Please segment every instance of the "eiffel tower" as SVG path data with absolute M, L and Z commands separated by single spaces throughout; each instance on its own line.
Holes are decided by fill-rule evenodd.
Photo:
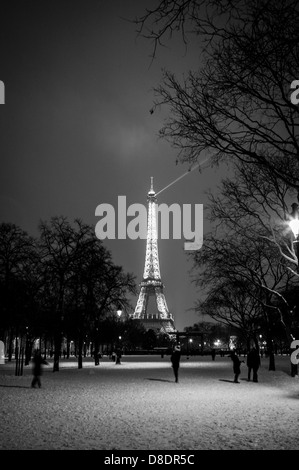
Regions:
M 157 224 L 156 215 L 157 201 L 156 194 L 153 188 L 153 177 L 151 177 L 151 187 L 147 197 L 148 204 L 147 225 L 147 236 L 145 264 L 142 282 L 140 284 L 140 291 L 136 307 L 132 318 L 141 320 L 147 330 L 152 329 L 158 333 L 175 334 L 174 320 L 168 309 L 164 293 L 163 294 L 164 286 L 161 279 L 158 253 L 157 232 Z M 154 298 L 154 302 L 150 301 Z

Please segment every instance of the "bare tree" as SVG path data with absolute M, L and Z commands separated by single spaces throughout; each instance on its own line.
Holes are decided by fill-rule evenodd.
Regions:
M 49 223 L 45 222 L 41 222 L 39 227 L 40 233 L 40 244 L 39 244 L 44 271 L 45 286 L 48 291 L 48 297 L 52 298 L 53 312 L 53 320 L 55 333 L 54 344 L 54 358 L 53 371 L 59 371 L 59 361 L 63 331 L 63 325 L 65 313 L 65 304 L 67 296 L 74 274 L 74 266 L 76 261 L 82 253 L 82 244 L 85 238 L 90 232 L 90 227 L 84 224 L 79 219 L 75 220 L 75 228 L 69 223 L 65 217 L 53 217 Z
M 272 242 L 271 238 L 273 233 L 286 247 L 290 247 L 290 229 L 288 223 L 289 214 L 286 200 L 292 193 L 286 184 L 280 181 L 274 173 L 268 168 L 264 167 L 261 172 L 257 173 L 252 165 L 236 164 L 234 179 L 223 181 L 221 194 L 217 196 L 210 194 L 210 219 L 216 226 L 215 235 L 206 238 L 203 249 L 195 255 L 195 263 L 206 268 L 200 273 L 196 282 L 203 286 L 207 286 L 209 303 L 205 305 L 205 309 L 216 302 L 215 296 L 221 292 L 221 305 L 224 306 L 223 289 L 227 293 L 227 285 L 243 284 L 247 291 L 246 298 L 251 297 L 254 302 L 258 301 L 267 325 L 267 342 L 272 364 L 270 369 L 274 369 L 274 356 L 272 356 L 272 334 L 273 318 L 278 315 L 290 343 L 292 338 L 292 326 L 290 328 L 291 308 L 284 293 L 296 286 L 296 279 L 290 266 L 292 260 L 282 255 L 280 246 Z M 225 313 L 226 317 L 228 313 L 227 307 Z
M 9 361 L 12 357 L 12 350 L 13 340 L 20 336 L 21 340 L 25 336 L 29 310 L 26 306 L 28 302 L 28 294 L 26 286 L 27 266 L 33 264 L 35 240 L 19 227 L 10 223 L 2 223 L 0 226 L 0 288 L 1 296 L 0 313 L 1 317 L 0 328 L 0 334 L 9 337 Z M 18 346 L 15 350 L 18 351 Z
M 113 263 L 111 253 L 106 249 L 101 241 L 96 238 L 93 227 L 85 224 L 80 220 L 76 219 L 73 226 L 63 217 L 53 217 L 49 223 L 41 223 L 40 228 L 41 233 L 40 248 L 44 270 L 45 288 L 45 295 L 52 310 L 55 348 L 53 370 L 58 372 L 62 338 L 71 334 L 76 338 L 78 349 L 78 368 L 82 368 L 82 349 L 87 333 L 94 341 L 94 351 L 98 352 L 98 333 L 97 328 L 100 319 L 116 311 L 119 306 L 125 309 L 129 308 L 127 297 L 128 292 L 135 293 L 135 279 L 132 274 L 124 273 L 123 269 Z
M 258 343 L 257 336 L 260 328 L 259 324 L 262 313 L 261 305 L 256 296 L 253 296 L 248 293 L 248 286 L 245 282 L 237 281 L 230 281 L 222 280 L 224 281 L 210 290 L 206 299 L 197 303 L 196 310 L 202 314 L 207 315 L 212 318 L 239 331 L 246 343 L 248 350 L 252 339 L 258 348 Z
M 212 238 L 206 238 L 203 248 L 194 254 L 194 282 L 207 296 L 205 300 L 197 305 L 197 311 L 210 314 L 219 321 L 224 321 L 239 328 L 248 337 L 252 337 L 255 341 L 262 315 L 267 323 L 266 331 L 268 347 L 270 358 L 270 370 L 274 369 L 274 360 L 272 344 L 271 327 L 274 315 L 278 315 L 287 332 L 287 324 L 284 317 L 285 312 L 280 309 L 278 305 L 281 301 L 288 304 L 281 292 L 290 282 L 290 274 L 284 265 L 276 255 L 276 250 L 271 250 L 271 246 L 262 240 L 253 242 L 245 238 L 236 237 L 230 240 Z
M 266 285 L 268 289 L 265 292 L 269 298 L 276 299 L 275 303 L 285 304 L 289 313 L 291 309 L 281 292 L 292 288 L 298 284 L 298 275 L 294 272 L 293 265 L 298 262 L 294 252 L 292 240 L 292 235 L 289 225 L 290 216 L 287 202 L 293 197 L 294 191 L 281 181 L 277 177 L 269 168 L 263 168 L 261 172 L 256 172 L 254 166 L 237 164 L 234 179 L 223 181 L 223 186 L 220 197 L 210 194 L 211 204 L 211 220 L 223 227 L 226 234 L 232 237 L 240 236 L 247 240 L 250 252 L 254 251 L 254 259 L 257 255 L 265 270 L 260 274 L 264 280 L 264 290 Z M 285 325 L 286 333 L 289 341 L 291 341 L 291 330 L 288 329 L 285 315 L 281 315 L 282 320 Z
M 154 106 L 165 105 L 169 106 L 169 115 L 160 134 L 170 141 L 179 152 L 181 162 L 196 163 L 206 153 L 212 151 L 212 161 L 217 162 L 222 159 L 233 160 L 253 164 L 259 168 L 268 168 L 281 180 L 298 191 L 299 185 L 299 158 L 298 135 L 299 118 L 298 107 L 290 101 L 290 84 L 297 78 L 299 61 L 299 6 L 297 0 L 278 0 L 274 2 L 266 0 L 228 0 L 224 1 L 216 0 L 205 1 L 197 0 L 162 0 L 155 9 L 148 10 L 143 17 L 136 20 L 139 34 L 154 40 L 154 56 L 158 46 L 176 31 L 181 31 L 186 43 L 191 32 L 199 37 L 200 61 L 182 80 L 169 71 L 165 71 L 162 84 L 155 89 L 157 96 Z
M 115 317 L 116 310 L 120 308 L 124 310 L 124 314 L 130 310 L 130 304 L 127 298 L 128 293 L 136 294 L 136 289 L 135 276 L 130 273 L 124 273 L 122 266 L 116 266 L 113 262 L 111 254 L 95 236 L 94 231 L 92 231 L 85 247 L 82 251 L 82 255 L 77 259 L 70 294 L 70 301 L 73 308 L 70 309 L 70 321 L 75 311 L 77 319 L 76 327 L 79 340 L 79 368 L 82 368 L 82 349 L 84 332 L 89 331 L 94 344 L 94 351 L 95 363 L 99 348 L 99 335 L 101 335 L 101 320 L 111 316 Z

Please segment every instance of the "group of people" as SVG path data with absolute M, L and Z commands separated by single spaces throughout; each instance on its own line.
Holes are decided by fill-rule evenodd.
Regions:
M 253 382 L 258 382 L 258 370 L 261 364 L 261 361 L 259 353 L 256 347 L 253 347 L 249 352 L 247 356 L 248 377 L 248 381 L 252 380 L 251 379 L 251 373 L 253 373 Z M 232 361 L 233 361 L 234 383 L 240 383 L 238 379 L 241 372 L 241 364 L 246 362 L 244 360 L 240 360 L 237 355 L 235 350 L 233 350 L 230 356 Z
M 251 379 L 251 374 L 253 374 L 253 382 L 258 382 L 258 370 L 261 364 L 261 361 L 259 353 L 256 347 L 253 347 L 249 352 L 247 356 L 248 377 L 248 381 L 252 380 Z M 181 354 L 181 348 L 178 343 L 174 348 L 171 357 L 171 361 L 175 379 L 176 384 L 178 381 L 178 373 L 180 364 Z M 238 379 L 241 372 L 241 363 L 245 363 L 245 360 L 240 360 L 234 349 L 230 355 L 233 362 L 234 383 L 240 383 Z
M 122 354 L 121 350 L 118 348 L 117 350 L 112 352 L 111 356 L 111 360 L 117 364 L 121 364 L 121 360 Z
M 252 380 L 251 379 L 251 372 L 253 372 L 253 382 L 258 382 L 258 370 L 260 366 L 261 362 L 259 352 L 254 346 L 247 355 L 248 381 Z M 42 358 L 40 350 L 36 350 L 32 360 L 33 364 L 33 377 L 31 385 L 33 389 L 37 384 L 40 389 L 41 385 L 40 377 L 42 373 L 42 364 L 49 364 Z M 174 348 L 171 357 L 171 361 L 175 379 L 176 384 L 178 381 L 178 373 L 180 364 L 181 354 L 181 348 L 178 343 Z M 241 363 L 244 363 L 245 361 L 239 359 L 237 355 L 235 350 L 233 350 L 230 356 L 233 363 L 234 383 L 240 383 L 238 379 L 241 372 Z M 122 351 L 118 350 L 114 358 L 116 364 L 120 364 L 121 352 Z

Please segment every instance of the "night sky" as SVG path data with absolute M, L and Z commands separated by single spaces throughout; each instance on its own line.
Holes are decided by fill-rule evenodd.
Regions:
M 163 68 L 174 72 L 181 77 L 191 68 L 197 68 L 200 63 L 200 48 L 192 41 L 186 51 L 179 35 L 158 50 L 156 59 L 151 62 L 152 42 L 136 36 L 136 25 L 129 21 L 143 14 L 146 8 L 158 3 L 151 0 L 26 1 L 1 1 L 0 32 L 0 79 L 5 83 L 5 105 L 0 106 L 0 145 L 1 167 L 0 192 L 0 221 L 15 223 L 32 235 L 38 235 L 38 222 L 56 215 L 66 216 L 72 222 L 76 217 L 95 227 L 98 220 L 94 211 L 100 203 L 110 203 L 116 208 L 118 195 L 126 195 L 128 204 L 138 203 L 146 204 L 147 193 L 150 188 L 150 177 L 154 176 L 154 189 L 158 192 L 188 170 L 187 166 L 176 164 L 177 152 L 168 142 L 159 138 L 158 133 L 167 115 L 167 108 L 156 109 L 154 113 L 150 113 L 155 97 L 153 90 L 161 81 Z M 160 267 L 168 306 L 175 319 L 175 325 L 179 330 L 201 319 L 192 310 L 195 300 L 202 295 L 190 282 L 189 272 L 191 263 L 183 248 L 184 240 L 159 240 Z M 209 229 L 205 209 L 207 201 L 206 190 L 216 191 L 224 170 L 205 166 L 202 173 L 195 169 L 159 195 L 157 203 L 204 204 L 204 233 Z M 105 240 L 105 245 L 111 250 L 114 262 L 136 275 L 138 284 L 142 278 L 145 256 L 145 240 L 127 240 Z M 134 308 L 137 298 L 132 301 Z

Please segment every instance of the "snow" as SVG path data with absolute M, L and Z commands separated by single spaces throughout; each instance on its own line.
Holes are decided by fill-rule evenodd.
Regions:
M 247 367 L 243 363 L 241 367 L 240 384 L 233 384 L 232 362 L 229 357 L 221 358 L 217 355 L 215 362 L 209 357 L 182 357 L 179 373 L 179 383 L 175 383 L 169 356 L 123 356 L 121 365 L 116 365 L 107 358 L 101 358 L 99 366 L 94 366 L 90 358 L 84 359 L 83 369 L 77 369 L 77 363 L 73 359 L 60 361 L 60 372 L 52 373 L 52 364 L 44 367 L 41 389 L 31 389 L 31 366 L 25 366 L 23 376 L 14 376 L 14 364 L 0 365 L 0 450 L 66 450 L 235 450 L 299 450 L 298 426 L 299 408 L 299 380 L 290 376 L 290 358 L 276 356 L 276 371 L 268 371 L 268 358 L 262 359 L 258 383 L 247 382 Z

